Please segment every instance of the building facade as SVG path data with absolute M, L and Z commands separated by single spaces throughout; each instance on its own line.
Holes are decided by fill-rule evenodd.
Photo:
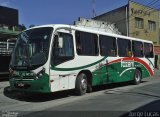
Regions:
M 16 27 L 19 25 L 18 21 L 19 23 L 18 18 L 19 20 L 18 15 L 18 10 L 16 9 L 6 7 L 2 6 L 0 6 L 0 41 L 5 41 L 10 38 L 15 38 L 19 32 L 20 31 L 16 31 Z
M 0 18 L 0 24 L 6 25 L 9 26 L 17 26 L 18 24 L 18 10 L 16 9 L 6 7 L 2 6 L 0 6 L 0 15 L 1 13 Z
M 10 8 L 4 7 L 5 6 L 0 6 L 0 60 L 1 58 L 0 65 L 0 75 L 3 74 L 8 74 L 9 68 L 8 69 L 11 56 L 12 50 L 13 50 L 17 35 L 21 32 L 20 31 L 16 31 L 16 27 L 18 26 L 18 10 Z
M 160 44 L 159 25 L 159 11 L 150 7 L 148 7 L 132 1 L 129 1 L 127 5 L 121 7 L 113 10 L 111 11 L 98 16 L 94 17 L 94 19 L 104 21 L 108 21 L 112 23 L 115 23 L 116 26 L 122 34 L 123 35 L 132 37 L 139 38 L 152 41 L 153 42 L 156 49 L 155 50 L 155 67 L 158 67 L 158 64 L 160 64 Z

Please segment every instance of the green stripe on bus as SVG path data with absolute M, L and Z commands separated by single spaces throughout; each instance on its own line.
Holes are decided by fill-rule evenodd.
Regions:
M 149 58 L 146 58 L 151 64 L 154 68 L 154 65 L 150 59 Z
M 53 70 L 60 71 L 69 71 L 82 69 L 90 67 L 99 63 L 107 58 L 108 57 L 105 57 L 93 63 L 86 65 L 78 67 L 70 68 L 61 68 L 53 67 L 52 65 L 51 69 Z

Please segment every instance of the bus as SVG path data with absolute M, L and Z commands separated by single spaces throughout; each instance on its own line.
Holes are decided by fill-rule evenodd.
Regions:
M 9 82 L 12 90 L 20 91 L 24 92 L 41 93 L 48 93 L 60 91 L 65 90 L 74 89 L 77 95 L 82 95 L 88 92 L 92 92 L 92 87 L 95 86 L 113 83 L 130 81 L 134 84 L 139 84 L 143 78 L 149 77 L 154 75 L 154 52 L 153 43 L 150 41 L 114 34 L 112 34 L 88 28 L 78 26 L 57 24 L 38 26 L 26 30 L 19 34 L 15 46 L 12 56 L 9 68 L 10 74 Z

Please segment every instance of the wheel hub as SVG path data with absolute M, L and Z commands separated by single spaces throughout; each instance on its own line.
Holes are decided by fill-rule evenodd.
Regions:
M 82 86 L 82 89 L 85 90 L 87 89 L 87 83 L 85 79 L 84 78 L 81 82 Z

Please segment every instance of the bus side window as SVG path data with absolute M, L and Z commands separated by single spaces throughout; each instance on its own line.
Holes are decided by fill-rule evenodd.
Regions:
M 78 54 L 82 54 L 82 45 L 80 39 L 80 32 L 76 32 L 76 49 Z
M 145 57 L 152 58 L 153 58 L 153 45 L 150 43 L 144 43 L 144 53 Z
M 132 45 L 133 57 L 143 57 L 144 56 L 143 49 L 143 43 L 139 41 L 132 41 Z
M 108 36 L 100 35 L 99 38 L 100 43 L 99 41 L 100 45 L 100 52 L 101 56 L 111 56 L 115 57 L 117 55 L 117 51 L 115 50 L 117 50 L 116 43 L 116 38 Z
M 121 57 L 131 57 L 131 53 L 130 55 L 131 49 L 131 41 L 130 40 L 118 38 L 118 42 L 117 40 L 118 44 L 118 55 Z
M 97 44 L 98 38 L 99 37 L 95 34 L 86 32 L 79 31 L 77 31 L 75 32 L 76 42 L 76 46 L 77 54 L 79 55 L 94 56 L 98 56 L 99 52 L 98 47 L 98 42 Z

